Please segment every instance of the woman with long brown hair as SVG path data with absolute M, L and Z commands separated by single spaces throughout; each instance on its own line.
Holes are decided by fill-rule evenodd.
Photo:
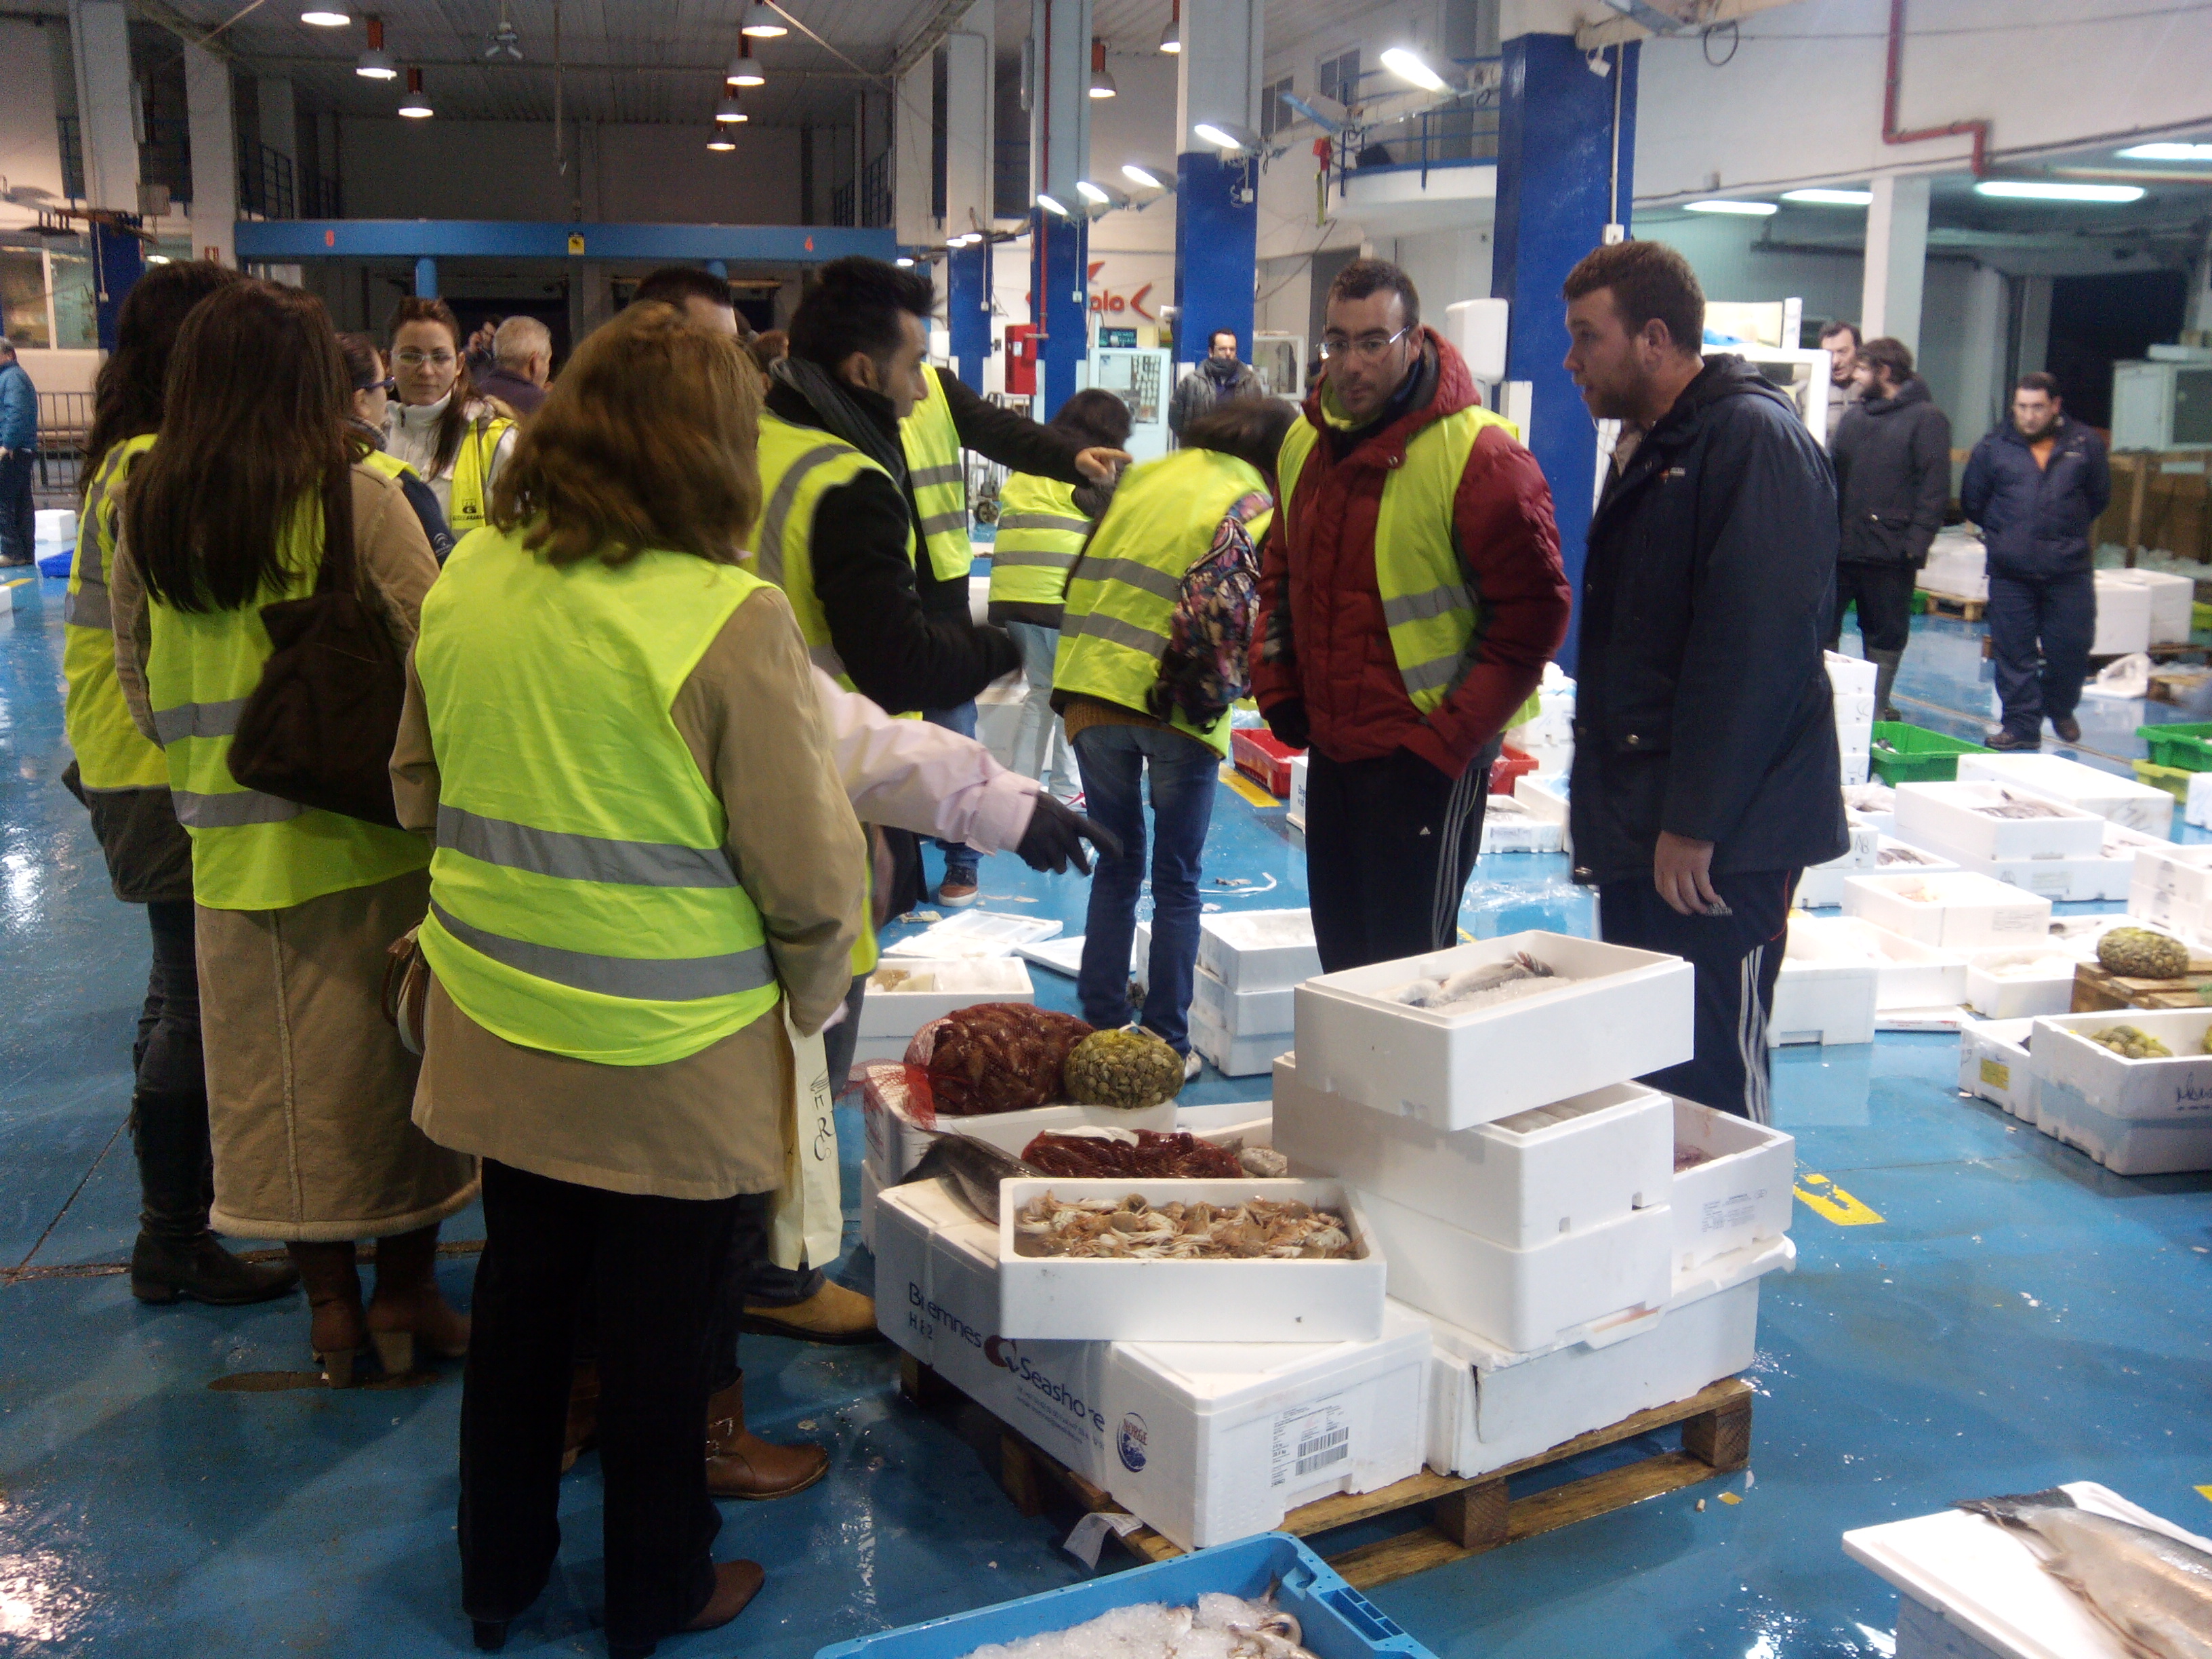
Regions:
M 842 790 L 809 659 L 787 599 L 738 564 L 762 501 L 755 458 L 760 380 L 738 346 L 659 302 L 635 302 L 584 342 L 529 425 L 494 495 L 493 527 L 459 545 L 424 608 L 392 769 L 402 823 L 436 832 L 423 951 L 432 971 L 416 1120 L 439 1143 L 483 1158 L 486 1237 L 472 1296 L 476 1325 L 463 1401 L 460 1528 L 464 1604 L 488 1649 L 538 1595 L 553 1562 L 573 1334 L 586 1304 L 596 1327 L 610 1652 L 643 1655 L 664 1635 L 726 1623 L 760 1586 L 757 1565 L 710 1559 L 719 1523 L 702 1454 L 712 1361 L 736 1336 L 715 1327 L 733 1261 L 764 1246 L 769 1202 L 783 1181 L 798 1033 L 817 1032 L 844 999 L 865 887 L 865 841 Z
M 396 306 L 390 322 L 390 357 L 398 398 L 386 413 L 384 448 L 414 470 L 428 483 L 455 538 L 483 526 L 493 483 L 515 448 L 515 424 L 474 392 L 459 321 L 443 300 L 410 295 Z
M 230 771 L 232 738 L 272 648 L 261 608 L 314 592 L 325 565 L 351 574 L 363 603 L 404 653 L 437 569 L 416 520 L 396 483 L 361 463 L 345 428 L 350 386 L 326 313 L 313 296 L 256 280 L 224 286 L 187 317 L 171 358 L 159 441 L 133 469 L 112 575 L 116 667 L 135 722 L 162 747 L 175 814 L 189 830 L 215 1188 L 212 1224 L 230 1235 L 283 1239 L 310 1291 L 313 1346 L 333 1386 L 348 1385 L 372 1336 L 389 1370 L 411 1368 L 418 1340 L 442 1356 L 465 1352 L 469 1323 L 443 1301 L 434 1278 L 437 1225 L 475 1195 L 473 1160 L 432 1144 L 409 1120 L 416 1066 L 380 1014 L 386 947 L 424 914 L 428 854 L 418 836 L 242 787 Z M 356 1267 L 356 1240 L 379 1240 L 375 1295 L 364 1308 Z

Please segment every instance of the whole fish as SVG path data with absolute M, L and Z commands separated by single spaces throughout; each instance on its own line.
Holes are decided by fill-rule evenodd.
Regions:
M 2068 1492 L 2056 1488 L 2035 1493 L 1962 1501 L 1956 1507 L 1993 1519 L 2019 1535 L 2045 1571 L 2081 1597 L 2119 1639 L 2130 1659 L 2212 1659 L 2212 1555 L 2160 1532 L 2082 1510 Z
M 999 1188 L 1006 1179 L 1037 1176 L 1045 1173 L 976 1138 L 953 1133 L 934 1133 L 932 1145 L 899 1186 L 944 1177 L 956 1194 L 981 1218 L 995 1225 L 1000 1220 Z

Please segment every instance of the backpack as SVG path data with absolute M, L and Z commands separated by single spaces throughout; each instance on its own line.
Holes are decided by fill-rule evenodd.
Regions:
M 1260 571 L 1257 551 L 1248 528 L 1251 520 L 1273 509 L 1269 495 L 1256 491 L 1240 499 L 1218 524 L 1209 551 L 1186 571 L 1182 582 L 1158 679 L 1147 694 L 1147 712 L 1164 721 L 1178 709 L 1193 728 L 1207 729 L 1250 690 L 1249 653 L 1256 620 Z

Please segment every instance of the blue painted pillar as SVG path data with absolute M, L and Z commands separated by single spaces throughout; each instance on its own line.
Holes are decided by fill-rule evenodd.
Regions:
M 428 256 L 417 257 L 415 267 L 414 291 L 416 297 L 436 298 L 438 294 L 436 259 Z
M 993 245 L 988 240 L 951 250 L 947 258 L 947 316 L 951 353 L 957 360 L 959 378 L 974 391 L 982 392 L 984 368 L 991 351 L 991 275 Z
M 1565 570 L 1578 599 L 1595 488 L 1595 426 L 1563 363 L 1567 347 L 1561 289 L 1572 266 L 1602 241 L 1607 222 L 1627 223 L 1632 199 L 1638 46 L 1620 47 L 1614 73 L 1596 76 L 1571 36 L 1532 33 L 1504 42 L 1492 295 L 1510 301 L 1507 378 L 1532 385 L 1532 419 L 1524 435 L 1551 485 Z M 1565 672 L 1573 673 L 1577 637 L 1571 628 L 1559 656 Z M 1616 106 L 1620 113 L 1617 152 L 1613 129 Z
M 1032 267 L 1032 316 L 1040 326 L 1038 389 L 1048 419 L 1078 390 L 1078 373 L 1089 351 L 1087 220 L 1063 219 L 1040 207 L 1031 212 Z
M 1256 253 L 1256 163 L 1225 159 L 1218 153 L 1188 152 L 1178 156 L 1176 356 L 1179 362 L 1196 362 L 1206 355 L 1211 335 L 1224 328 L 1237 332 L 1240 360 L 1251 362 L 1255 322 L 1254 279 Z
M 119 228 L 112 228 L 96 222 L 90 226 L 93 252 L 97 270 L 95 319 L 96 337 L 102 350 L 115 350 L 117 320 L 125 296 L 144 272 L 143 244 L 125 227 L 136 228 L 143 222 L 137 216 L 118 214 Z

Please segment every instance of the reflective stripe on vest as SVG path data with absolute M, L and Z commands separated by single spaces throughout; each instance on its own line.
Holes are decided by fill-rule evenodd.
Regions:
M 648 550 L 617 570 L 590 558 L 561 568 L 525 548 L 521 526 L 480 532 L 458 548 L 425 603 L 415 660 L 440 768 L 441 800 L 424 952 L 449 996 L 477 1024 L 523 1046 L 607 1065 L 659 1065 L 695 1054 L 770 1011 L 780 995 L 763 922 L 725 852 L 727 816 L 669 715 L 682 685 L 740 604 L 765 585 L 755 574 L 679 553 Z
M 1075 502 L 1073 487 L 1030 474 L 1012 474 L 1002 487 L 994 550 L 989 596 L 992 602 L 1057 605 L 1062 601 L 1068 573 L 1082 550 L 1091 524 Z
M 1054 674 L 1054 690 L 1082 694 L 1148 714 L 1146 697 L 1158 681 L 1184 574 L 1210 551 L 1221 521 L 1246 495 L 1267 494 L 1265 477 L 1247 463 L 1207 450 L 1188 447 L 1135 467 L 1124 476 L 1110 507 L 1069 580 Z M 1229 751 L 1229 712 L 1205 729 L 1193 726 L 1178 708 L 1168 716 L 1170 724 L 1224 755 Z M 1264 533 L 1270 514 L 1262 511 L 1247 525 L 1255 542 Z
M 231 740 L 246 702 L 258 684 L 271 646 L 260 614 L 264 604 L 305 595 L 313 589 L 323 538 L 319 499 L 311 498 L 297 507 L 280 538 L 279 556 L 288 577 L 286 586 L 235 610 L 202 613 L 181 611 L 149 598 L 149 648 L 146 668 L 147 690 L 176 814 L 191 836 L 194 898 L 210 908 L 243 910 L 283 909 L 330 893 L 372 885 L 422 867 L 429 855 L 419 836 L 313 809 L 239 786 L 228 766 Z
M 109 585 L 120 508 L 121 486 L 131 465 L 155 441 L 151 434 L 129 439 L 110 449 L 86 492 L 64 611 L 64 730 L 78 764 L 81 786 L 88 792 L 163 788 L 169 783 L 167 765 L 158 745 L 145 739 L 131 716 L 117 677 Z
M 1481 628 L 1481 610 L 1457 540 L 1454 507 L 1458 488 L 1472 450 L 1485 428 L 1498 427 L 1517 441 L 1518 427 L 1488 410 L 1469 407 L 1425 426 L 1408 444 L 1402 464 L 1388 471 L 1384 478 L 1374 539 L 1376 575 L 1393 653 L 1406 690 L 1415 708 L 1425 714 L 1442 705 L 1462 673 L 1469 645 Z M 1285 436 L 1278 462 L 1285 515 L 1295 513 L 1297 484 L 1318 445 L 1319 433 L 1310 419 L 1300 419 Z M 1532 718 L 1538 706 L 1534 696 L 1508 724 Z
M 966 578 L 972 567 L 965 472 L 957 429 L 943 390 L 942 377 L 935 368 L 926 363 L 922 368 L 929 393 L 900 424 L 901 441 L 933 574 L 941 581 Z
M 447 520 L 455 539 L 485 523 L 489 477 L 501 441 L 515 422 L 499 416 L 479 416 L 465 426 L 451 465 Z

